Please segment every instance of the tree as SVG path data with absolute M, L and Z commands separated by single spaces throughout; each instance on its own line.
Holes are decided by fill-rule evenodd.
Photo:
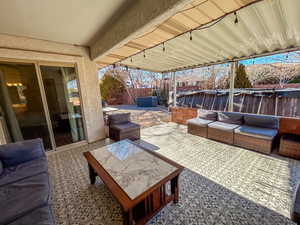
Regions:
M 240 64 L 237 69 L 235 79 L 235 88 L 252 88 L 251 82 L 250 81 L 246 73 L 245 66 L 242 64 Z
M 121 81 L 114 77 L 108 74 L 105 74 L 100 82 L 100 90 L 103 100 L 108 101 L 115 96 L 122 94 L 125 90 L 125 86 L 124 85 Z
M 228 75 L 224 75 L 220 77 L 217 82 L 217 89 L 228 89 L 230 86 L 229 77 Z

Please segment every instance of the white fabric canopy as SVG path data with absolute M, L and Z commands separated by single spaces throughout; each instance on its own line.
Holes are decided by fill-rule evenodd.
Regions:
M 251 5 L 242 9 L 237 12 L 238 24 L 234 23 L 236 15 L 232 14 L 227 16 L 215 25 L 203 30 L 196 30 L 192 32 L 192 40 L 190 40 L 190 33 L 184 34 L 164 43 L 165 52 L 162 44 L 126 59 L 120 63 L 132 67 L 161 72 L 170 71 L 220 62 L 237 58 L 248 57 L 265 53 L 294 48 L 300 46 L 300 0 L 266 0 Z

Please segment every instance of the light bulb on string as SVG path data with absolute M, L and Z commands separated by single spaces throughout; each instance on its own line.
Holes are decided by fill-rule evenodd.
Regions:
M 237 14 L 238 13 L 234 12 L 235 17 L 234 24 L 238 24 L 239 20 L 238 19 Z

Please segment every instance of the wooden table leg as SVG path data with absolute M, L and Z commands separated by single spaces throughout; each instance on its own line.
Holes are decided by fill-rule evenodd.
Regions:
M 96 175 L 96 173 L 90 164 L 88 164 L 89 170 L 89 175 L 91 184 L 95 184 L 96 178 L 97 173 Z
M 171 192 L 173 196 L 174 194 L 174 198 L 173 202 L 175 203 L 178 203 L 179 197 L 179 193 L 178 180 L 179 176 L 174 177 L 171 181 Z
M 133 216 L 132 209 L 129 209 L 128 212 L 123 212 L 123 224 L 126 225 L 133 225 Z

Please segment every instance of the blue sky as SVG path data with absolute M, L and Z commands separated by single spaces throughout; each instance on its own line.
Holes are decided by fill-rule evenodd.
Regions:
M 300 51 L 296 51 L 298 52 L 293 52 L 287 53 L 277 54 L 269 56 L 262 57 L 251 59 L 245 60 L 241 60 L 240 63 L 241 63 L 247 66 L 247 65 L 258 64 L 268 64 L 281 62 L 286 63 L 299 63 L 300 61 Z

